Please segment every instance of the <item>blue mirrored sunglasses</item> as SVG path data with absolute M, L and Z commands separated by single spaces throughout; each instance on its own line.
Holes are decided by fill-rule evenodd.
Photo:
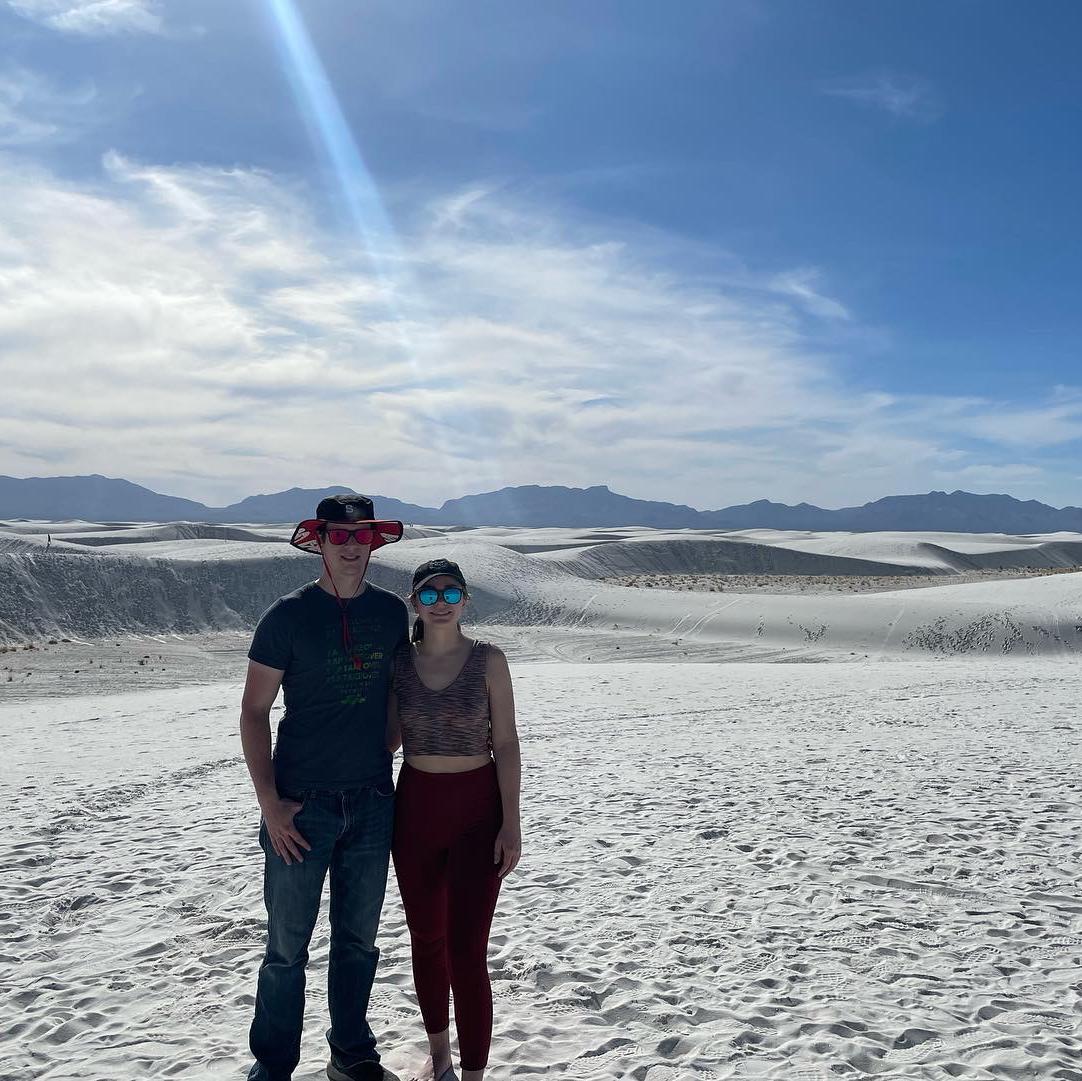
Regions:
M 457 585 L 440 590 L 433 587 L 425 587 L 417 591 L 416 596 L 419 602 L 425 606 L 433 606 L 441 597 L 448 604 L 453 605 L 459 603 L 463 598 L 465 594 L 463 589 Z

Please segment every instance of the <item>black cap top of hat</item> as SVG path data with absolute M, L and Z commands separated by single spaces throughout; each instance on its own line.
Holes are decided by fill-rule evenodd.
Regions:
M 319 503 L 314 517 L 325 521 L 346 522 L 369 521 L 375 520 L 373 501 L 366 496 L 354 493 L 344 493 L 323 498 Z
M 438 558 L 426 562 L 418 567 L 414 573 L 412 583 L 414 587 L 425 579 L 441 575 L 445 575 L 455 578 L 466 588 L 465 578 L 458 564 L 446 558 Z

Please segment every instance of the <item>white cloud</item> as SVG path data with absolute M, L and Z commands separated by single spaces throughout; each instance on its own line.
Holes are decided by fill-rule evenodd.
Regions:
M 606 484 L 630 494 L 714 507 L 763 496 L 835 506 L 932 486 L 945 462 L 957 471 L 992 462 L 998 451 L 977 457 L 963 447 L 965 433 L 1026 430 L 1030 414 L 978 398 L 920 397 L 849 390 L 819 348 L 826 327 L 848 326 L 849 312 L 825 296 L 807 269 L 763 277 L 728 269 L 722 282 L 679 272 L 679 242 L 626 233 L 615 240 L 553 208 L 517 204 L 500 194 L 475 192 L 435 202 L 376 273 L 356 237 L 320 227 L 301 192 L 264 172 L 142 165 L 113 154 L 94 188 L 76 186 L 11 158 L 0 171 L 0 200 L 19 211 L 0 220 L 0 474 L 105 472 L 206 501 L 228 501 L 254 492 L 341 482 L 420 502 L 519 483 Z M 1076 437 L 1067 423 L 1055 433 L 1063 442 Z
M 821 318 L 847 320 L 851 318 L 849 311 L 840 302 L 821 293 L 815 288 L 821 276 L 815 268 L 805 268 L 784 273 L 774 278 L 774 286 L 779 292 L 799 300 L 809 312 Z
M 1042 486 L 1045 482 L 1042 469 L 1032 464 L 1022 463 L 1007 463 L 1000 465 L 974 464 L 953 470 L 937 470 L 934 475 L 939 485 L 946 488 L 958 488 L 969 490 L 975 487 L 985 490 L 1008 490 L 1019 484 Z
M 843 98 L 868 107 L 884 110 L 896 118 L 928 122 L 936 119 L 941 115 L 942 109 L 938 94 L 927 80 L 918 77 L 884 73 L 870 76 L 836 80 L 822 87 L 822 92 L 828 95 Z
M 70 88 L 63 88 L 33 71 L 14 65 L 0 70 L 0 147 L 10 147 L 68 140 L 81 131 L 88 118 L 87 108 L 99 97 L 92 83 Z
M 1082 439 L 1082 398 L 1064 402 L 1055 401 L 1042 406 L 1023 408 L 962 418 L 959 424 L 959 431 L 995 444 L 1022 447 L 1054 446 Z
M 165 28 L 155 0 L 8 0 L 9 6 L 19 15 L 59 31 L 88 36 L 103 36 L 124 33 L 163 33 Z

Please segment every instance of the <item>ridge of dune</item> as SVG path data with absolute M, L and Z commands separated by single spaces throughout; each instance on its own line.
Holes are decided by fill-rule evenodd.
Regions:
M 643 539 L 609 542 L 600 545 L 538 553 L 537 558 L 547 560 L 577 576 L 592 579 L 637 574 L 666 573 L 722 573 L 867 575 L 872 574 L 913 574 L 922 569 L 912 564 L 890 563 L 830 554 L 822 554 L 773 545 L 759 544 L 750 541 L 693 537 L 669 537 L 661 540 Z
M 45 521 L 26 519 L 10 519 L 0 521 L 0 534 L 7 533 L 44 536 L 97 531 L 105 531 L 123 527 L 118 523 L 94 523 L 76 519 L 61 521 Z
M 993 539 L 960 538 L 950 535 L 879 534 L 851 534 L 839 536 L 789 540 L 785 545 L 795 550 L 850 557 L 858 553 L 865 559 L 889 559 L 901 564 L 957 571 L 1004 567 L 1058 567 L 1082 564 L 1082 536 L 1073 533 L 1039 538 L 998 536 Z
M 289 538 L 263 529 L 249 529 L 236 526 L 186 522 L 143 526 L 126 529 L 69 533 L 65 538 L 70 542 L 94 546 L 140 544 L 157 541 L 206 540 L 244 541 L 263 543 L 280 543 Z

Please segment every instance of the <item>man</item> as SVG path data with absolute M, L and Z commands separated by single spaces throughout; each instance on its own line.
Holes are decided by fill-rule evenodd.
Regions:
M 314 518 L 298 524 L 290 544 L 323 557 L 321 578 L 278 600 L 260 619 L 251 645 L 240 722 L 242 746 L 262 814 L 259 838 L 265 855 L 264 896 L 268 916 L 267 947 L 260 971 L 250 1046 L 255 1059 L 247 1081 L 289 1081 L 299 1062 L 308 949 L 319 909 L 324 879 L 330 875 L 330 940 L 328 982 L 330 1060 L 326 1072 L 331 1081 L 398 1081 L 382 1067 L 366 1014 L 379 953 L 374 943 L 385 892 L 393 824 L 393 784 L 385 734 L 387 697 L 394 648 L 408 637 L 408 614 L 402 599 L 364 580 L 371 550 L 402 538 L 402 522 L 376 520 L 370 498 L 349 493 L 321 500 Z M 270 708 L 282 686 L 285 706 L 272 759 L 270 747 Z

